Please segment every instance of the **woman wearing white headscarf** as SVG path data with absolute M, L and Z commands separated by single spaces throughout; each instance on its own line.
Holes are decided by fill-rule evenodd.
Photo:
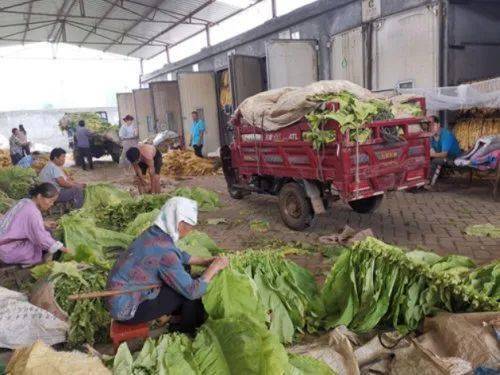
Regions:
M 131 291 L 153 284 L 162 285 L 153 289 L 125 293 L 108 298 L 108 308 L 113 318 L 122 323 L 136 324 L 150 321 L 174 313 L 181 313 L 180 322 L 172 329 L 186 333 L 193 333 L 198 326 L 202 324 L 205 318 L 201 297 L 206 291 L 207 285 L 217 273 L 228 265 L 228 261 L 225 257 L 205 258 L 192 256 L 176 247 L 175 243 L 189 233 L 197 222 L 197 202 L 181 197 L 174 197 L 166 202 L 152 226 L 144 232 L 134 241 L 126 252 L 122 253 L 108 276 L 107 288 L 112 290 Z M 191 265 L 207 266 L 206 270 L 200 278 L 192 278 L 187 269 Z

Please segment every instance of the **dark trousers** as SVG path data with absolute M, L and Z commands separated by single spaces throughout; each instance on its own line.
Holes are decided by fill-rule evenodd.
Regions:
M 157 319 L 165 315 L 180 314 L 180 319 L 179 323 L 169 325 L 171 330 L 190 334 L 194 334 L 196 329 L 205 321 L 205 313 L 201 299 L 193 300 L 188 299 L 172 289 L 171 287 L 164 285 L 160 290 L 159 295 L 154 300 L 147 300 L 140 303 L 136 312 L 133 318 L 129 320 L 120 322 L 126 324 L 136 324 L 148 322 L 152 320 Z
M 93 164 L 92 155 L 89 147 L 85 148 L 79 147 L 77 149 L 78 163 L 85 171 L 86 169 L 85 158 L 87 159 L 90 169 L 93 169 Z
M 196 156 L 201 157 L 203 157 L 202 152 L 203 145 L 194 145 L 193 148 Z
M 56 201 L 58 203 L 64 203 L 71 202 L 76 210 L 82 207 L 84 202 L 84 190 L 79 187 L 73 187 L 71 188 L 63 188 L 59 191 L 59 195 Z
M 17 164 L 23 157 L 23 155 L 21 154 L 10 154 L 11 160 L 12 165 L 17 165 Z
M 31 154 L 30 150 L 30 146 L 28 145 L 26 145 L 21 148 L 23 148 L 23 152 L 25 155 L 29 155 Z

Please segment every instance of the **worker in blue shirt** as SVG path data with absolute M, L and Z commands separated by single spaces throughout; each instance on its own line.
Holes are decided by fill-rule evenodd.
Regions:
M 37 161 L 40 155 L 40 152 L 36 151 L 35 151 L 30 154 L 24 156 L 16 165 L 22 168 L 30 168 L 33 164 L 33 163 Z
M 192 111 L 192 120 L 193 120 L 191 128 L 189 145 L 193 147 L 195 153 L 198 157 L 202 157 L 202 151 L 204 139 L 205 128 L 205 124 L 203 120 L 199 118 L 197 111 Z
M 448 162 L 452 162 L 456 157 L 460 156 L 461 152 L 458 141 L 452 132 L 445 128 L 439 127 L 433 137 L 431 144 L 431 150 L 430 154 L 431 160 L 431 186 L 434 185 L 441 171 L 443 165 L 444 165 Z

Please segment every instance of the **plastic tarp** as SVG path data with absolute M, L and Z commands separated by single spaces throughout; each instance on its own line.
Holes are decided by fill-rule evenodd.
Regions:
M 30 345 L 40 339 L 47 344 L 52 345 L 66 341 L 66 333 L 68 329 L 67 323 L 59 319 L 47 311 L 28 302 L 28 298 L 21 293 L 0 287 L 0 347 L 5 348 L 14 349 Z
M 401 89 L 400 92 L 404 94 L 411 94 L 425 97 L 428 110 L 459 110 L 473 108 L 500 108 L 500 77 L 495 79 L 456 86 L 444 87 L 426 88 Z

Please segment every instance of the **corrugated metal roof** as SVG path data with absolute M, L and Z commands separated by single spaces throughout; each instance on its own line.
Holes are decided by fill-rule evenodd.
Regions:
M 141 58 L 150 58 L 181 41 L 201 31 L 207 26 L 218 22 L 261 0 L 0 0 L 0 46 L 36 42 L 64 42 L 119 54 Z

